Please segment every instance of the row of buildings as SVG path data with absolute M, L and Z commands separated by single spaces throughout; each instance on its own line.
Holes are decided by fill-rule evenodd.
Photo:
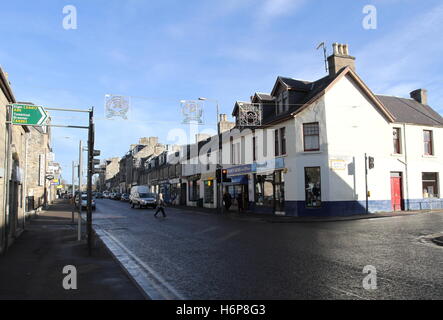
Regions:
M 60 166 L 55 162 L 51 146 L 51 133 L 49 127 L 36 127 L 12 125 L 7 123 L 9 118 L 7 105 L 17 102 L 8 79 L 8 74 L 0 68 L 0 145 L 3 150 L 0 154 L 0 254 L 4 252 L 25 229 L 26 220 L 36 214 L 44 207 L 55 199 L 57 187 L 54 182 L 59 180 L 61 172 Z
M 170 203 L 191 206 L 218 207 L 223 194 L 229 193 L 234 200 L 234 208 L 239 204 L 245 211 L 294 216 L 330 216 L 360 214 L 367 212 L 384 212 L 443 208 L 442 192 L 440 179 L 443 174 L 443 118 L 428 105 L 426 89 L 418 89 L 411 92 L 409 98 L 405 98 L 375 94 L 356 73 L 355 58 L 351 56 L 347 45 L 334 43 L 332 55 L 328 57 L 329 74 L 313 82 L 279 76 L 270 93 L 254 93 L 248 101 L 236 101 L 232 115 L 236 121 L 231 123 L 222 114 L 219 122 L 221 134 L 212 137 L 198 135 L 195 143 L 183 146 L 168 146 L 160 144 L 157 138 L 147 138 L 132 146 L 124 157 L 109 159 L 103 166 L 105 172 L 101 177 L 102 189 L 127 192 L 135 185 L 148 185 L 153 192 L 162 192 Z M 243 106 L 256 106 L 261 113 L 261 124 L 253 126 L 244 126 Z M 227 180 L 217 182 L 217 171 L 222 167 Z

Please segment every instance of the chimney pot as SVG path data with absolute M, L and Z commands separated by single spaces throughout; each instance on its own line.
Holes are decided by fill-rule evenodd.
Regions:
M 416 90 L 415 90 L 410 93 L 410 97 L 416 101 L 422 104 L 427 105 L 427 90 L 425 89 L 418 89 Z
M 337 43 L 333 43 L 333 54 L 338 54 L 338 44 Z

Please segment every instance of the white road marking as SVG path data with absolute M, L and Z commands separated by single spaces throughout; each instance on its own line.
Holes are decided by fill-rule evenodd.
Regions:
M 163 287 L 167 288 L 169 292 L 173 294 L 176 297 L 171 297 L 171 295 L 167 293 L 164 289 L 154 283 L 150 283 L 160 294 L 160 296 L 167 300 L 174 299 L 186 300 L 186 298 L 182 295 L 171 285 L 161 276 L 149 266 L 141 260 L 130 250 L 117 239 L 108 232 L 106 230 L 100 229 L 105 235 L 113 241 L 131 258 L 138 264 L 143 267 L 145 271 L 155 278 L 155 280 L 159 282 Z M 144 286 L 143 284 L 139 283 L 139 284 L 150 297 L 149 289 Z M 135 270 L 128 270 L 128 272 L 132 274 Z
M 337 291 L 341 293 L 343 293 L 349 296 L 354 296 L 360 299 L 367 300 L 371 300 L 371 299 L 363 297 L 352 292 L 337 288 L 329 286 L 326 286 L 329 288 L 333 290 Z

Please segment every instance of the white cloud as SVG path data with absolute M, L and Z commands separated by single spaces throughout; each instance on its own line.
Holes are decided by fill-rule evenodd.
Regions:
M 262 26 L 269 24 L 273 20 L 278 18 L 282 16 L 292 14 L 301 8 L 305 4 L 306 0 L 265 0 L 262 5 L 258 11 L 258 15 L 257 16 L 259 24 Z

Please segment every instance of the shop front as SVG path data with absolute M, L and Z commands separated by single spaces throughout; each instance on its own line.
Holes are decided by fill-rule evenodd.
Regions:
M 181 200 L 180 201 L 181 193 L 181 179 L 179 178 L 174 178 L 176 179 L 171 179 L 169 180 L 170 186 L 170 198 L 171 204 L 175 205 L 179 205 Z
M 224 193 L 229 193 L 232 199 L 232 203 L 231 210 L 235 210 L 240 212 L 250 210 L 249 199 L 249 186 L 250 180 L 252 176 L 254 165 L 248 164 L 249 165 L 244 165 L 233 167 L 227 169 L 227 176 L 231 181 L 231 182 L 223 184 L 224 188 Z
M 212 208 L 216 208 L 216 197 L 215 172 L 208 172 L 206 173 L 202 173 L 201 176 L 201 180 L 203 184 L 203 203 L 204 207 Z
M 272 213 L 278 215 L 285 215 L 285 195 L 284 190 L 285 186 L 284 175 L 285 167 L 284 158 L 275 158 L 275 159 L 255 164 L 254 185 L 255 185 L 254 192 L 254 212 Z
M 187 205 L 192 206 L 203 206 L 201 197 L 200 192 L 200 182 L 201 174 L 194 174 L 196 175 L 189 176 L 187 177 L 188 185 L 188 201 Z

